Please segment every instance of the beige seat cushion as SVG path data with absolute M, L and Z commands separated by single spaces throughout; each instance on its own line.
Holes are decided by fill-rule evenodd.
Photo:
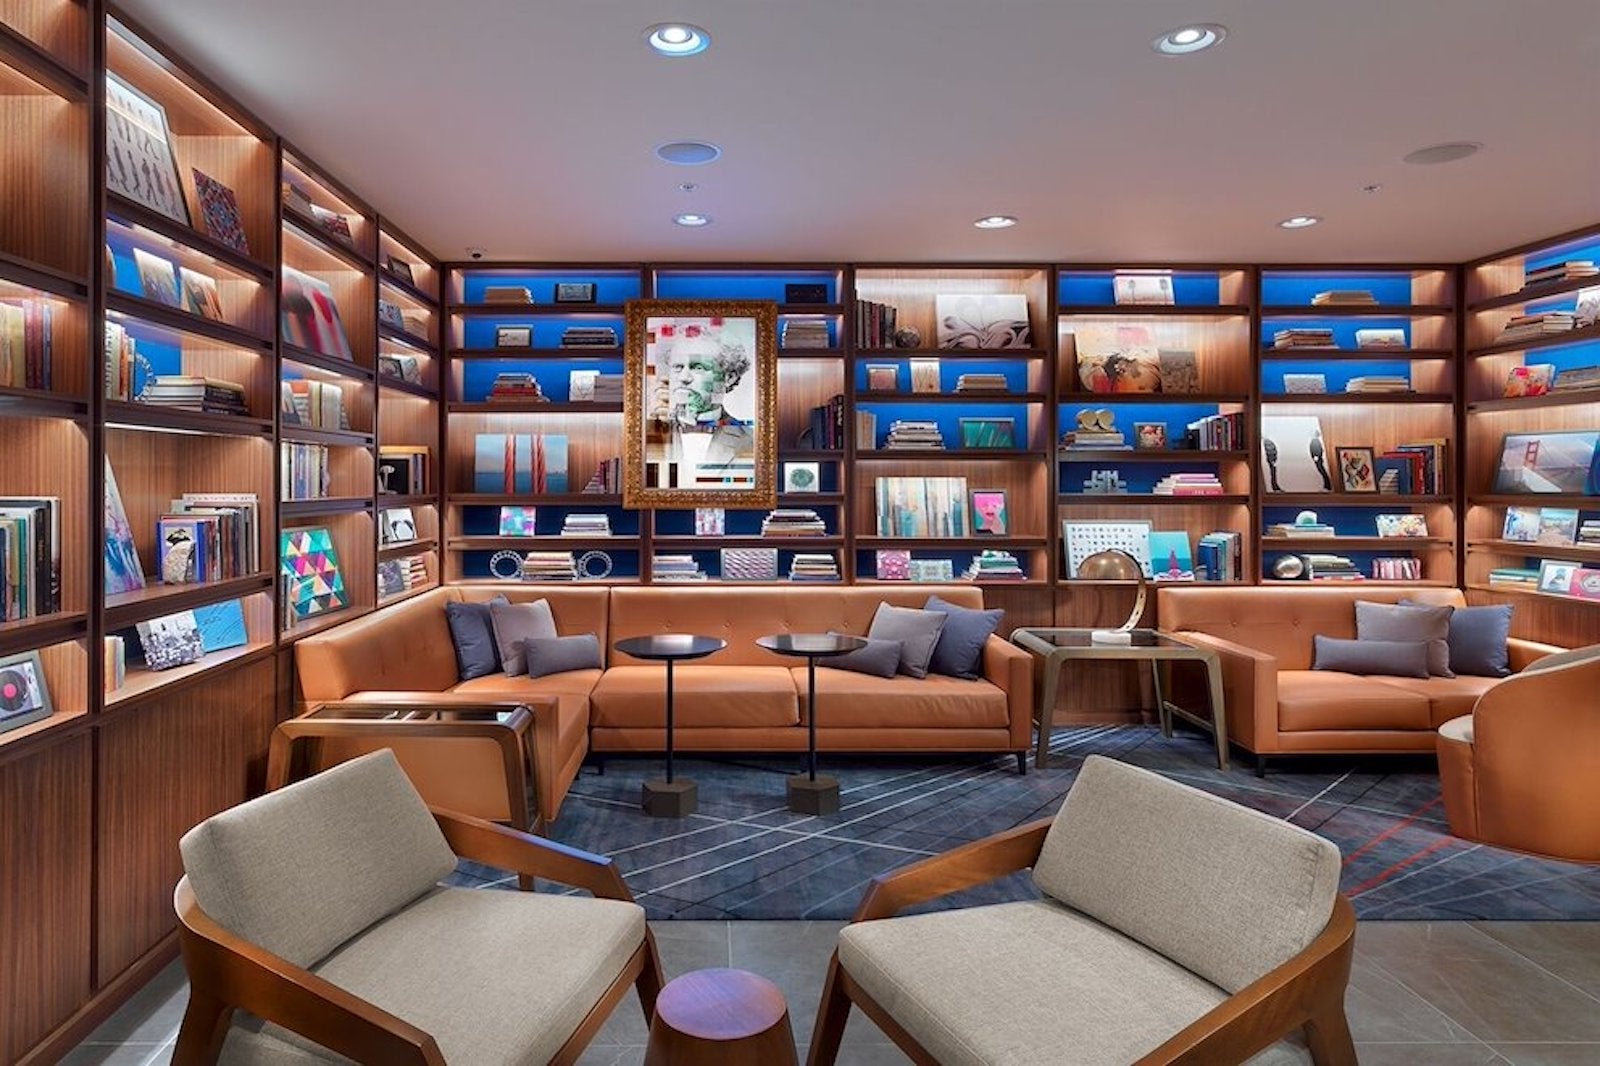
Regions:
M 1436 727 L 1449 720 L 1464 715 L 1470 715 L 1480 696 L 1503 680 L 1498 678 L 1460 675 L 1453 677 L 1408 678 L 1386 677 L 1381 680 L 1384 684 L 1428 698 L 1430 725 Z
M 488 699 L 523 699 L 535 696 L 575 696 L 588 697 L 602 676 L 601 669 L 562 672 L 533 679 L 525 675 L 514 676 L 498 673 L 461 682 L 453 686 L 450 691 L 470 694 Z
M 349 942 L 313 968 L 318 975 L 426 1031 L 435 1038 L 446 1062 L 485 1066 L 543 1066 L 567 1040 L 614 981 L 645 938 L 644 911 L 634 903 L 578 897 L 471 889 L 440 889 Z M 230 1037 L 229 1049 L 241 1057 L 224 1056 L 224 1062 L 295 1063 L 295 1045 L 314 1048 L 297 1035 L 270 1024 L 257 1033 Z
M 817 696 L 821 713 L 817 724 L 829 728 L 1007 728 L 1009 719 L 1006 693 L 986 680 L 966 680 L 931 673 L 921 680 L 901 675 L 885 678 L 820 666 L 817 671 Z M 799 694 L 802 716 L 809 716 L 806 667 L 792 667 L 793 682 Z
M 1424 695 L 1398 688 L 1389 683 L 1394 678 L 1356 675 L 1332 671 L 1288 670 L 1277 673 L 1280 730 L 1287 732 L 1327 730 L 1398 729 L 1427 730 L 1432 728 L 1429 698 Z
M 706 727 L 758 727 L 791 726 L 799 723 L 797 692 L 787 666 L 708 666 L 682 665 L 675 667 L 675 726 L 683 728 Z M 653 666 L 614 666 L 606 671 L 590 696 L 592 725 L 599 727 L 628 728 L 664 728 L 665 667 Z
M 1110 928 L 1048 899 L 965 909 L 852 924 L 839 933 L 839 961 L 848 974 L 944 1066 L 1127 1066 L 1225 1000 L 1222 990 Z M 1256 1062 L 1297 1063 L 1309 1061 L 1282 1044 Z
M 1471 745 L 1474 741 L 1473 717 L 1469 713 L 1445 722 L 1438 727 L 1439 734 L 1448 739 Z

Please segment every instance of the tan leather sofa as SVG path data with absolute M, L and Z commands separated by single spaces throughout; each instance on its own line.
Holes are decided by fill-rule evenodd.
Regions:
M 1463 593 L 1451 588 L 1366 587 L 1353 585 L 1291 587 L 1164 587 L 1158 590 L 1157 614 L 1162 628 L 1217 651 L 1221 658 L 1230 740 L 1256 755 L 1259 774 L 1268 756 L 1304 753 L 1383 753 L 1434 750 L 1434 731 L 1446 721 L 1471 712 L 1478 699 L 1501 679 L 1471 676 L 1416 678 L 1366 676 L 1311 669 L 1314 635 L 1355 638 L 1355 601 L 1394 603 L 1402 599 L 1465 607 Z M 1560 648 L 1512 638 L 1509 662 L 1513 672 Z
M 837 631 L 864 634 L 880 602 L 920 608 L 934 594 L 961 607 L 982 607 L 981 590 L 970 586 L 774 588 L 530 586 L 509 584 L 448 586 L 296 642 L 297 699 L 446 702 L 555 697 L 554 712 L 535 715 L 535 778 L 541 812 L 552 818 L 588 752 L 650 752 L 664 749 L 664 665 L 640 662 L 614 651 L 619 638 L 688 631 L 722 638 L 729 646 L 714 656 L 675 666 L 675 747 L 681 751 L 805 751 L 809 718 L 805 661 L 777 656 L 754 645 L 755 638 L 772 633 Z M 818 749 L 827 751 L 1014 752 L 1021 763 L 1030 741 L 1034 694 L 1032 656 L 994 635 L 984 647 L 980 679 L 878 677 L 818 667 Z M 461 682 L 443 605 L 451 601 L 485 601 L 501 593 L 514 602 L 548 599 L 560 635 L 594 632 L 607 652 L 606 668 L 531 679 L 498 674 Z
M 1464 838 L 1547 857 L 1600 864 L 1600 716 L 1600 644 L 1544 659 L 1485 693 L 1470 714 L 1441 724 L 1435 740 L 1445 809 L 1453 833 Z

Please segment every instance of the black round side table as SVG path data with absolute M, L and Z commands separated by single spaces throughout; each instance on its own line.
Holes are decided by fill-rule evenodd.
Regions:
M 676 781 L 674 774 L 674 665 L 676 661 L 702 658 L 725 648 L 727 642 L 715 637 L 684 634 L 664 634 L 652 636 L 625 638 L 616 642 L 616 650 L 633 658 L 666 662 L 665 723 L 666 745 L 666 780 L 648 780 L 643 784 L 641 805 L 646 814 L 656 817 L 686 817 L 697 810 L 697 789 L 694 781 Z
M 808 740 L 807 773 L 789 777 L 787 790 L 789 810 L 799 813 L 824 815 L 837 813 L 840 806 L 839 787 L 836 779 L 831 776 L 818 776 L 816 736 L 817 721 L 816 668 L 818 659 L 840 656 L 866 647 L 867 641 L 861 637 L 830 634 L 777 634 L 757 638 L 757 645 L 776 654 L 805 657 L 808 664 Z

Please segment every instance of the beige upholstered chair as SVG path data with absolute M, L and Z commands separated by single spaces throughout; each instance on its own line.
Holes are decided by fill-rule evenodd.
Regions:
M 1356 1063 L 1343 1005 L 1353 950 L 1354 912 L 1337 890 L 1341 855 L 1330 842 L 1278 820 L 1114 760 L 1090 757 L 1056 818 L 998 835 L 877 878 L 852 924 L 841 931 L 812 1038 L 810 1064 L 833 1063 L 851 1005 L 860 1006 L 915 1062 L 940 1066 L 1103 1066 L 1305 1062 L 1307 1049 L 1281 1039 L 1302 1027 L 1312 1060 L 1322 1066 Z M 897 911 L 1031 866 L 1043 899 L 899 917 Z
M 345 1062 L 485 1065 L 572 1063 L 631 986 L 636 986 L 648 1020 L 661 979 L 659 960 L 643 914 L 609 861 L 477 819 L 428 810 L 390 752 L 383 749 L 210 818 L 182 837 L 185 874 L 175 893 L 182 949 L 192 991 L 172 1062 L 289 1063 Z M 439 887 L 459 857 L 584 888 L 597 898 Z M 234 1019 L 235 1007 L 254 1017 Z

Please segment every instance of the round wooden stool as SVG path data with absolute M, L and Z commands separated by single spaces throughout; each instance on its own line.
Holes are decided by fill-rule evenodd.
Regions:
M 739 969 L 719 968 L 691 972 L 667 982 L 658 995 L 644 1066 L 791 1066 L 798 1061 L 785 998 L 776 985 L 763 977 Z

